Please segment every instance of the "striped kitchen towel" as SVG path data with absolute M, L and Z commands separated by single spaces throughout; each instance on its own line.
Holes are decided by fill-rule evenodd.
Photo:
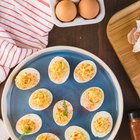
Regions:
M 48 35 L 49 31 L 53 28 L 53 23 L 52 23 L 50 7 L 49 2 L 48 0 L 0 0 L 0 83 L 4 81 L 6 78 L 9 72 L 9 70 L 25 58 L 35 52 L 41 49 L 45 48 L 48 43 Z

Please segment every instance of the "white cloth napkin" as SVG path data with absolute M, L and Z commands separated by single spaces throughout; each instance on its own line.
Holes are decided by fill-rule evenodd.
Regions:
M 0 140 L 8 140 L 9 136 L 6 129 L 4 124 L 2 120 L 0 118 Z
M 0 83 L 4 81 L 6 78 L 9 72 L 9 70 L 20 62 L 25 58 L 35 52 L 46 47 L 48 43 L 48 35 L 49 31 L 53 28 L 53 23 L 52 23 L 50 7 L 49 2 L 48 0 L 0 0 Z

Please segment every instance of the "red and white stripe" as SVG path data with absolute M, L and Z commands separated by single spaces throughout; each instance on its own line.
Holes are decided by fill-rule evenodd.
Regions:
M 9 70 L 28 56 L 32 54 L 37 51 L 46 47 L 48 43 L 48 32 L 53 28 L 53 24 L 52 22 L 50 9 L 49 2 L 48 0 L 0 0 L 0 83 L 4 81 L 6 78 L 9 72 Z

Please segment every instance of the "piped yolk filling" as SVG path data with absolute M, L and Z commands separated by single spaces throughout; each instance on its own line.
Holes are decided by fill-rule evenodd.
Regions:
M 68 70 L 68 67 L 64 61 L 65 60 L 57 60 L 51 63 L 48 72 L 49 70 L 50 78 L 55 81 L 61 82 L 66 74 L 67 74 Z
M 37 75 L 25 72 L 24 73 L 17 75 L 16 79 L 15 80 L 16 86 L 23 89 L 29 88 L 33 86 L 37 83 L 38 79 L 37 80 Z
M 95 70 L 93 66 L 87 63 L 84 63 L 80 65 L 76 68 L 75 72 L 76 76 L 77 77 L 79 81 L 86 81 L 91 79 L 95 73 Z
M 39 91 L 35 92 L 31 99 L 31 104 L 33 107 L 42 108 L 43 108 L 50 104 L 51 100 L 48 94 L 49 93 L 45 93 L 47 92 L 43 90 L 37 90 Z
M 91 109 L 95 107 L 94 106 L 100 103 L 101 103 L 101 102 L 103 98 L 102 91 L 100 89 L 94 88 L 92 88 L 86 92 L 86 100 L 88 103 L 86 107 L 87 109 Z
M 20 121 L 19 122 L 17 125 L 17 126 L 22 133 L 23 131 L 23 134 L 27 132 L 25 131 L 29 131 L 29 133 L 34 132 L 36 128 L 36 126 L 35 122 L 29 119 L 24 119 Z
M 71 135 L 70 140 L 87 140 L 84 134 L 85 133 L 83 133 L 79 130 L 76 131 Z
M 56 117 L 57 122 L 61 124 L 65 124 L 66 123 L 70 120 L 70 115 L 68 111 L 68 116 L 65 116 L 64 114 L 64 110 L 59 108 L 57 108 Z
M 57 140 L 52 136 L 46 135 L 43 135 L 39 136 L 37 140 Z
M 99 117 L 101 118 L 96 119 L 93 124 L 94 129 L 95 127 L 96 132 L 100 133 L 104 133 L 108 132 L 109 128 L 110 130 L 111 124 L 109 120 L 109 118 L 105 117 L 107 118 L 103 117 Z

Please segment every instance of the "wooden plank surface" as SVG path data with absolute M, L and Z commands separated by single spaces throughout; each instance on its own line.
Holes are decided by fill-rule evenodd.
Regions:
M 136 26 L 136 20 L 139 19 L 140 19 L 140 1 L 139 1 L 135 3 L 122 10 L 114 15 L 110 20 L 107 27 L 107 34 L 110 41 L 118 57 L 122 64 L 130 79 L 134 87 L 137 92 L 139 97 L 140 97 L 140 53 L 133 53 L 132 50 L 132 45 L 129 44 L 127 39 L 127 35 L 134 26 Z

